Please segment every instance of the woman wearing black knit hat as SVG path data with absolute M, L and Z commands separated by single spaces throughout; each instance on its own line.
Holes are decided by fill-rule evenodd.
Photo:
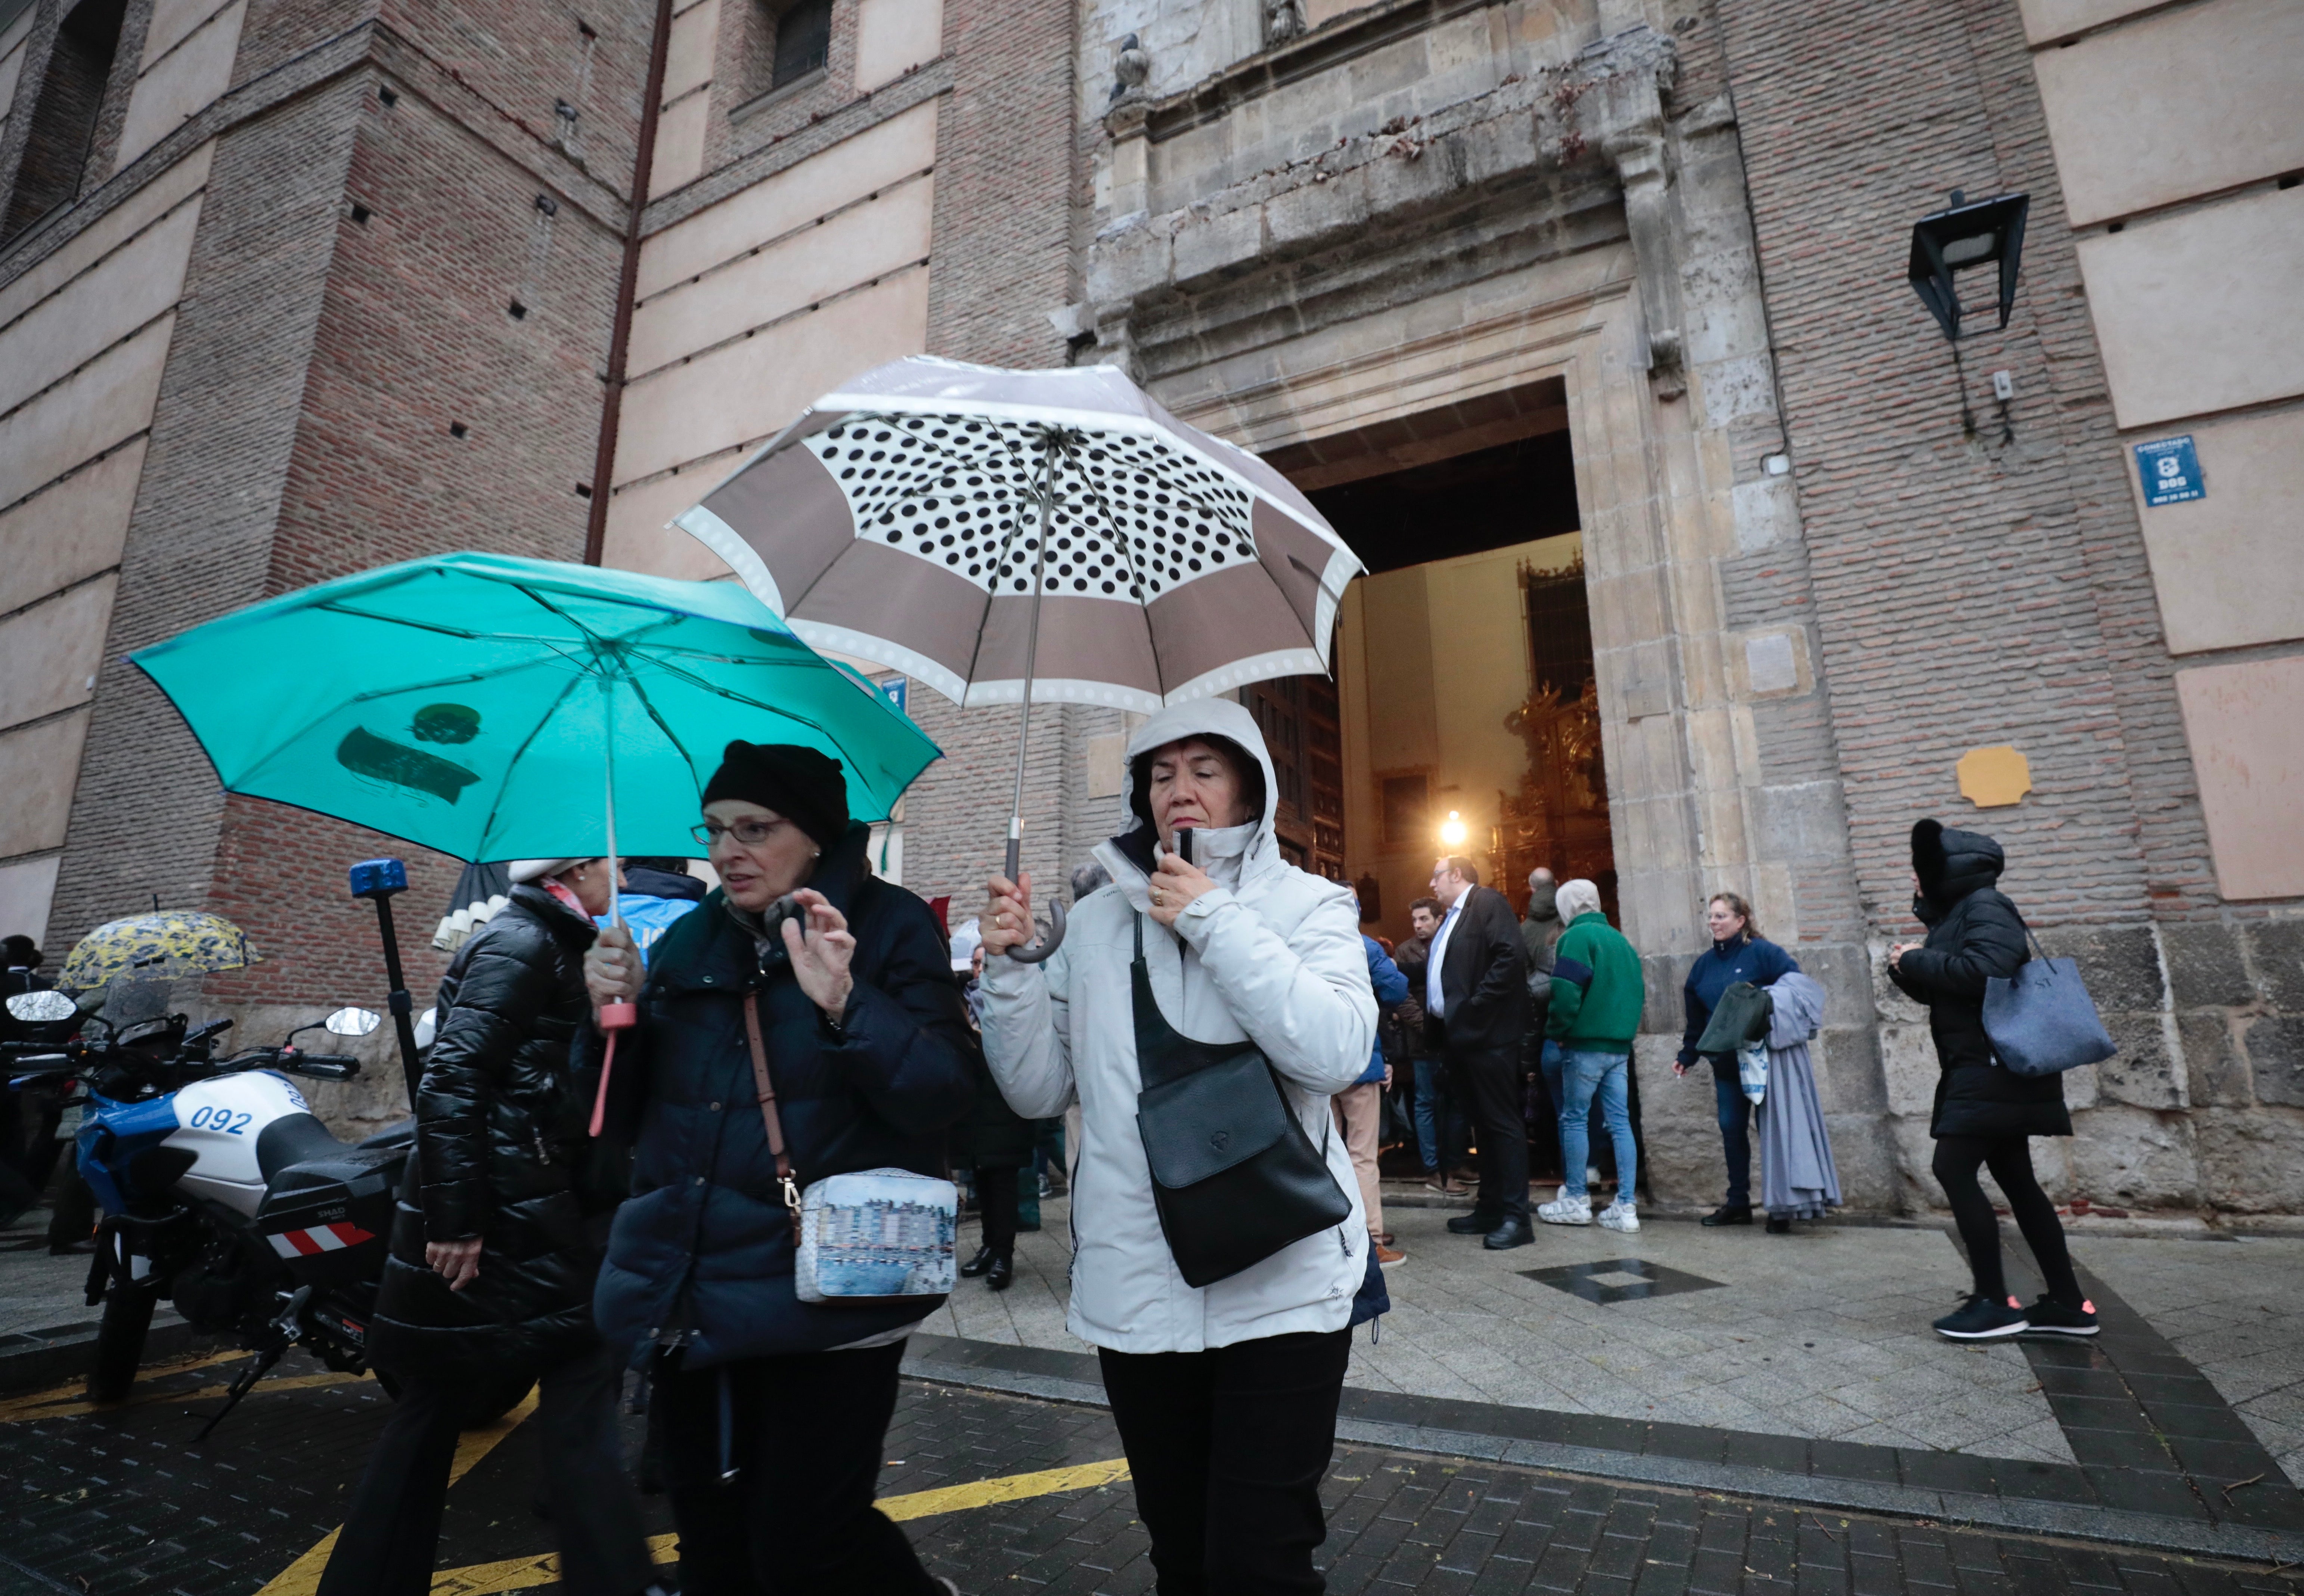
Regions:
M 926 1575 L 900 1530 L 872 1505 L 905 1337 L 944 1298 L 913 1295 L 847 1306 L 800 1302 L 795 1290 L 793 1227 L 753 1078 L 747 1006 L 754 1006 L 788 1162 L 800 1184 L 873 1168 L 942 1175 L 944 1130 L 972 1101 L 971 1037 L 943 934 L 924 902 L 868 872 L 864 824 L 851 820 L 840 765 L 812 748 L 732 742 L 705 792 L 698 832 L 722 884 L 654 946 L 646 972 L 621 930 L 604 931 L 585 968 L 595 1003 L 637 999 L 640 1022 L 620 1040 L 606 1105 L 610 1132 L 635 1143 L 634 1195 L 619 1211 L 594 1304 L 602 1335 L 648 1358 L 665 1479 L 681 1535 L 682 1590 L 691 1596 L 785 1589 L 929 1596 L 951 1587 Z M 795 917 L 767 913 L 789 895 Z

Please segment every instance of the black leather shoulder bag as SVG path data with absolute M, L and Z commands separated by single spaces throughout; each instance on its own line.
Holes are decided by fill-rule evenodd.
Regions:
M 1140 1084 L 1138 1118 L 1165 1235 L 1186 1284 L 1200 1288 L 1239 1273 L 1297 1242 L 1348 1218 L 1351 1204 L 1289 1106 L 1280 1077 L 1252 1040 L 1211 1045 L 1182 1035 L 1166 1023 L 1153 997 L 1144 950 L 1142 914 L 1135 916 L 1131 981 L 1133 1019 Z

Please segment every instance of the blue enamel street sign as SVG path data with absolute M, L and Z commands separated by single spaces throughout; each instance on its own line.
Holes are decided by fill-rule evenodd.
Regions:
M 908 711 L 908 676 L 899 675 L 878 683 L 880 692 L 901 714 Z
M 2157 506 L 2205 497 L 2205 488 L 2192 437 L 2187 436 L 2134 445 L 2147 506 Z

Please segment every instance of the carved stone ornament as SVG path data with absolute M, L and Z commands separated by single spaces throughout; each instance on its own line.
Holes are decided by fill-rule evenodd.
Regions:
M 1138 34 L 1131 33 L 1122 39 L 1114 64 L 1115 81 L 1109 98 L 1109 104 L 1116 105 L 1126 99 L 1143 97 L 1149 71 L 1149 55 L 1142 47 Z
M 1674 398 L 1685 393 L 1680 263 L 1673 211 L 1671 149 L 1665 132 L 1664 100 L 1675 81 L 1677 61 L 1672 39 L 1641 25 L 1597 41 L 1581 51 L 1579 64 L 1592 75 L 1596 90 L 1580 102 L 1594 143 L 1613 159 L 1624 193 L 1626 216 L 1636 258 L 1651 378 L 1659 398 Z
M 1284 44 L 1303 35 L 1309 29 L 1300 0 L 1263 0 L 1264 43 L 1267 48 Z

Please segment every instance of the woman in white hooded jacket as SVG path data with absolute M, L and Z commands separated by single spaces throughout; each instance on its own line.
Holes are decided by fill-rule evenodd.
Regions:
M 1277 783 L 1254 717 L 1236 702 L 1211 700 L 1171 708 L 1149 718 L 1128 744 L 1134 828 L 1096 850 L 1114 879 L 1074 906 L 1063 947 L 1039 965 L 1007 959 L 1005 950 L 1032 936 L 1029 886 L 994 879 L 985 917 L 984 1051 L 1013 1109 L 1035 1119 L 1081 1107 L 1081 1144 L 1071 1204 L 1074 1246 L 1067 1328 L 1097 1348 L 1164 1596 L 1321 1591 L 1311 1555 L 1326 1535 L 1317 1490 L 1332 1451 L 1354 1296 L 1365 1276 L 1368 1234 L 1344 1141 L 1333 1133 L 1329 1100 L 1366 1070 L 1377 1014 L 1350 890 L 1289 865 L 1279 854 L 1269 797 Z M 1283 1095 L 1351 1206 L 1345 1219 L 1203 1289 L 1184 1282 L 1162 1229 L 1137 1117 L 1139 1084 L 1130 974 L 1139 926 L 1153 998 L 1169 1027 L 1205 1043 L 1253 1040 L 1283 1081 Z M 1174 854 L 1174 833 L 1194 830 L 1193 864 Z

